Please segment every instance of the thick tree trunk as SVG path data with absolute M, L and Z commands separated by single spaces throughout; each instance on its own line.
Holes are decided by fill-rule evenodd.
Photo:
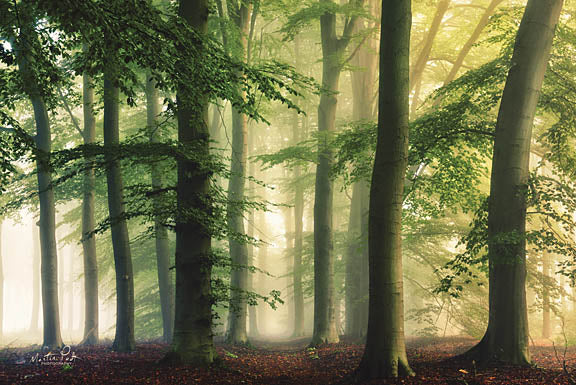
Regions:
M 542 296 L 542 308 L 543 312 L 542 327 L 542 338 L 550 338 L 551 334 L 551 321 L 550 294 L 548 285 L 550 284 L 551 278 L 551 267 L 550 254 L 546 250 L 543 254 L 542 263 L 543 270 L 542 273 L 544 278 Z
M 24 88 L 29 97 L 33 108 L 36 125 L 36 144 L 39 151 L 37 158 L 37 174 L 40 209 L 39 223 L 40 233 L 43 321 L 43 328 L 44 334 L 43 345 L 51 349 L 62 347 L 58 298 L 58 262 L 55 232 L 55 203 L 51 172 L 49 167 L 52 141 L 50 124 L 46 105 L 33 70 L 30 66 L 31 58 L 30 47 L 38 44 L 34 29 L 32 20 L 26 20 L 17 44 L 19 70 L 23 81 Z
M 30 326 L 29 330 L 33 333 L 38 332 L 38 323 L 39 319 L 41 295 L 40 286 L 41 281 L 40 278 L 41 260 L 39 242 L 39 223 L 35 222 L 34 221 L 32 229 L 32 301 L 32 309 Z
M 227 220 L 229 231 L 241 235 L 245 234 L 245 228 L 243 214 L 233 207 L 244 199 L 247 149 L 247 117 L 232 107 L 232 140 L 231 173 L 228 189 L 228 201 Z M 231 275 L 231 287 L 227 337 L 227 342 L 235 344 L 244 344 L 248 343 L 247 328 L 247 309 L 246 292 L 248 288 L 248 272 L 245 267 L 248 263 L 248 249 L 246 244 L 229 236 L 229 247 L 231 260 L 234 265 L 243 267 L 232 268 Z M 244 57 L 247 44 L 247 37 L 250 18 L 250 7 L 248 3 L 240 2 L 240 4 L 229 7 L 230 17 L 234 22 L 239 30 L 239 39 L 241 50 L 241 57 Z
M 107 169 L 108 205 L 111 222 L 111 230 L 116 278 L 116 333 L 113 348 L 121 352 L 129 352 L 135 350 L 134 329 L 134 287 L 132 261 L 127 223 L 125 216 L 124 194 L 123 180 L 119 163 L 111 153 L 107 152 Z M 111 147 L 119 144 L 119 91 L 111 71 L 106 70 L 104 74 L 104 147 Z
M 93 345 L 98 343 L 99 337 L 98 280 L 98 270 L 96 246 L 96 239 L 92 233 L 95 228 L 95 171 L 93 167 L 93 162 L 89 159 L 85 159 L 86 167 L 84 172 L 83 189 L 82 214 L 82 236 L 81 240 L 83 251 L 84 291 L 84 299 L 85 303 L 84 316 L 84 332 L 83 343 L 86 345 Z M 84 126 L 83 138 L 86 145 L 93 144 L 96 139 L 96 125 L 94 109 L 94 90 L 91 77 L 84 73 L 83 80 L 83 104 Z
M 402 206 L 408 150 L 409 116 L 409 62 L 411 15 L 411 0 L 382 0 L 379 94 L 378 135 L 375 160 L 371 183 L 369 217 L 369 318 L 365 351 L 358 370 L 358 377 L 363 380 L 384 377 L 394 377 L 413 374 L 407 359 L 404 338 L 404 321 L 402 251 Z
M 163 325 L 163 340 L 169 343 L 172 339 L 174 319 L 174 291 L 170 271 L 170 248 L 167 229 L 163 223 L 162 216 L 162 205 L 159 197 L 153 198 L 153 205 L 155 214 L 154 219 L 155 241 L 157 265 L 157 271 L 161 309 Z M 157 120 L 160 113 L 160 107 L 156 83 L 149 74 L 147 75 L 146 86 L 147 112 L 147 125 L 150 137 L 150 143 L 157 143 L 159 139 Z M 152 164 L 151 169 L 151 174 L 152 190 L 157 191 L 164 187 L 162 172 L 157 164 Z
M 526 224 L 526 200 L 523 191 L 528 180 L 531 136 L 535 112 L 553 40 L 555 29 L 563 4 L 563 0 L 529 0 L 517 35 L 513 56 L 498 115 L 492 167 L 490 201 L 488 220 L 489 293 L 489 321 L 487 331 L 480 343 L 466 354 L 477 361 L 497 361 L 509 364 L 528 365 L 530 361 L 528 342 L 528 327 L 525 290 L 526 262 L 525 230 Z
M 212 308 L 211 275 L 212 270 L 211 257 L 211 231 L 197 218 L 186 214 L 193 210 L 198 210 L 209 213 L 210 209 L 208 202 L 210 195 L 210 172 L 192 160 L 178 159 L 177 201 L 178 214 L 176 218 L 176 280 L 175 313 L 172 349 L 165 358 L 164 362 L 184 363 L 201 366 L 213 363 L 215 354 L 212 335 Z M 181 83 L 178 98 L 178 141 L 185 146 L 191 146 L 203 156 L 209 157 L 208 102 L 207 96 L 192 100 L 188 94 L 189 87 L 197 91 L 204 88 L 195 77 L 186 80 L 191 83 Z M 209 9 L 207 0 L 180 0 L 178 14 L 200 34 L 206 34 Z M 178 63 L 185 68 L 191 63 Z M 202 45 L 196 48 L 202 53 Z

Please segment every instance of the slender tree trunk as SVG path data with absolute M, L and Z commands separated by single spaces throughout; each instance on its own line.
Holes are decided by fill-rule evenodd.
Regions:
M 479 38 L 482 32 L 487 25 L 491 16 L 493 15 L 495 10 L 504 0 L 492 0 L 485 10 L 472 34 L 461 49 L 449 73 L 444 81 L 444 86 L 454 80 L 462 67 L 465 59 Z
M 74 329 L 74 287 L 75 271 L 74 273 L 75 265 L 74 260 L 75 256 L 70 248 L 69 255 L 69 265 L 68 280 L 66 288 L 66 294 L 68 301 L 68 328 L 70 334 Z
M 98 278 L 98 268 L 95 236 L 91 233 L 95 230 L 95 172 L 92 160 L 86 159 L 83 183 L 82 222 L 82 236 L 81 240 L 83 251 L 84 291 L 84 331 L 83 344 L 88 345 L 97 344 L 99 339 Z M 83 74 L 83 104 L 84 126 L 83 138 L 84 144 L 89 145 L 96 142 L 96 123 L 94 109 L 94 89 L 92 83 L 92 79 L 89 75 Z
M 551 324 L 550 299 L 549 286 L 551 279 L 551 270 L 550 255 L 546 250 L 543 254 L 542 262 L 543 268 L 542 274 L 544 279 L 543 283 L 542 300 L 543 313 L 542 334 L 542 338 L 550 338 L 551 334 Z
M 525 228 L 526 224 L 526 200 L 523 190 L 528 181 L 529 171 L 530 146 L 534 116 L 547 65 L 555 30 L 563 4 L 563 0 L 529 0 L 518 31 L 511 64 L 503 94 L 497 121 L 492 168 L 489 214 L 488 220 L 489 296 L 489 321 L 486 333 L 480 343 L 466 354 L 478 361 L 497 361 L 509 364 L 528 365 L 530 361 L 528 342 L 528 327 L 525 290 L 526 262 Z
M 25 10 L 25 19 L 17 46 L 19 70 L 23 81 L 24 88 L 32 104 L 36 126 L 36 144 L 39 151 L 37 158 L 37 174 L 40 209 L 39 223 L 40 231 L 41 260 L 43 322 L 43 331 L 44 336 L 43 345 L 51 349 L 63 346 L 60 329 L 60 317 L 58 299 L 58 262 L 55 232 L 55 203 L 51 172 L 49 167 L 52 141 L 48 112 L 43 96 L 36 79 L 34 71 L 30 66 L 32 62 L 30 48 L 38 45 L 38 41 L 32 26 L 34 21 L 29 19 L 29 14 Z
M 413 374 L 407 359 L 404 338 L 404 322 L 402 248 L 402 206 L 408 150 L 409 116 L 409 63 L 411 16 L 411 0 L 382 0 L 379 94 L 378 135 L 375 161 L 371 183 L 369 217 L 369 318 L 365 351 L 358 370 L 358 375 L 361 380 L 383 377 L 394 377 Z
M 135 350 L 134 327 L 134 287 L 132 261 L 127 223 L 125 216 L 124 193 L 123 180 L 119 161 L 114 159 L 114 155 L 109 152 L 111 147 L 119 144 L 119 90 L 116 84 L 116 80 L 110 70 L 105 70 L 104 77 L 104 145 L 109 148 L 106 153 L 107 161 L 107 170 L 108 204 L 111 226 L 112 242 L 116 275 L 116 333 L 113 348 L 121 352 L 129 352 Z
M 357 181 L 353 186 L 348 233 L 349 244 L 346 256 L 345 293 L 345 306 L 346 314 L 345 334 L 354 338 L 361 338 L 365 336 L 368 320 L 368 249 L 367 245 L 368 235 L 368 219 L 369 185 L 368 181 Z M 375 87 L 377 75 L 377 39 L 369 37 L 353 58 L 351 63 L 359 69 L 352 72 L 353 110 L 353 120 L 358 121 L 374 120 L 373 96 L 375 92 Z M 374 0 L 371 4 L 371 14 L 377 17 L 378 6 Z M 357 26 L 358 30 L 365 27 Z M 367 28 L 376 26 L 371 25 Z
M 163 224 L 162 213 L 162 205 L 160 197 L 154 197 L 153 202 L 155 215 L 154 219 L 155 241 L 157 264 L 157 270 L 163 327 L 163 340 L 169 343 L 172 339 L 174 319 L 174 291 L 170 271 L 170 248 L 167 229 Z M 156 82 L 152 79 L 150 75 L 147 75 L 146 88 L 147 110 L 147 125 L 150 137 L 150 143 L 155 143 L 159 142 L 158 124 L 157 120 L 160 113 L 160 107 Z M 151 169 L 152 190 L 157 191 L 164 187 L 162 172 L 157 164 L 152 164 Z
M 304 205 L 304 189 L 302 185 L 302 171 L 300 166 L 296 166 L 294 170 L 294 177 L 296 184 L 294 194 L 294 235 L 293 268 L 294 315 L 294 326 L 293 337 L 302 337 L 304 334 L 304 299 L 302 279 L 303 267 L 302 263 L 303 251 L 303 227 Z M 294 143 L 298 143 L 301 139 L 300 128 L 298 122 L 298 115 L 295 115 L 294 134 Z
M 39 242 L 39 223 L 34 221 L 32 229 L 32 292 L 32 310 L 30 326 L 30 331 L 34 333 L 38 332 L 38 323 L 39 319 L 41 295 L 40 290 L 40 272 L 41 266 Z
M 250 337 L 255 337 L 259 336 L 258 323 L 258 315 L 257 306 L 248 306 L 249 333 Z M 248 214 L 247 235 L 250 237 L 254 238 L 255 234 L 254 228 L 255 214 L 255 209 L 250 209 Z M 255 248 L 253 244 L 248 244 L 248 265 L 253 266 L 255 265 Z M 252 291 L 256 291 L 255 278 L 255 273 L 249 272 L 248 275 L 248 290 Z M 250 181 L 249 186 L 251 199 L 256 199 L 256 185 Z M 254 156 L 254 149 L 255 149 L 253 136 L 252 135 L 248 137 L 249 143 L 249 153 Z M 251 161 L 249 163 L 249 176 L 256 177 L 255 172 L 255 162 Z
M 245 228 L 243 215 L 235 206 L 244 199 L 247 149 L 247 120 L 245 115 L 233 107 L 232 112 L 232 140 L 231 173 L 228 189 L 228 201 L 227 220 L 229 231 L 241 235 L 245 234 Z M 227 337 L 228 343 L 239 344 L 244 344 L 248 342 L 247 329 L 247 309 L 246 292 L 248 288 L 248 270 L 244 267 L 233 267 L 231 273 L 231 287 Z M 239 39 L 242 52 L 241 55 L 244 59 L 247 42 L 247 37 L 250 18 L 250 4 L 243 2 L 239 4 L 229 4 L 229 11 L 231 18 L 239 30 Z M 247 245 L 231 236 L 229 240 L 229 248 L 232 263 L 237 266 L 248 266 L 248 250 Z
M 4 331 L 3 332 L 4 309 L 4 279 L 3 264 L 2 241 L 2 232 L 3 218 L 0 218 L 0 341 L 3 341 L 3 337 Z
M 336 26 L 336 14 L 327 12 L 320 17 L 323 62 L 322 79 L 322 88 L 329 91 L 321 94 L 318 110 L 318 129 L 319 133 L 318 152 L 318 162 L 316 173 L 314 209 L 314 328 L 311 345 L 315 346 L 327 343 L 338 343 L 339 338 L 335 323 L 334 259 L 333 250 L 333 183 L 330 175 L 333 163 L 333 153 L 329 143 L 329 136 L 334 132 L 338 98 L 337 93 L 339 89 L 339 79 L 342 68 L 343 56 L 349 43 L 351 34 L 358 20 L 355 16 L 345 25 L 342 37 L 337 37 Z M 332 3 L 332 0 L 320 0 L 321 3 Z
M 451 0 L 440 0 L 430 27 L 426 35 L 423 47 L 415 62 L 410 75 L 410 91 L 414 90 L 414 93 L 412 101 L 412 116 L 415 112 L 420 103 L 419 99 L 421 88 L 423 74 L 431 54 L 434 43 L 441 26 L 442 21 L 450 5 Z
M 186 214 L 194 210 L 210 213 L 210 171 L 193 160 L 179 159 L 178 163 L 176 237 L 176 278 L 175 315 L 172 348 L 165 358 L 164 362 L 183 363 L 195 365 L 209 365 L 213 362 L 215 354 L 212 335 L 212 308 L 211 275 L 212 270 L 211 257 L 211 236 L 210 229 L 196 217 Z M 182 145 L 191 147 L 205 158 L 209 156 L 210 147 L 208 125 L 208 100 L 206 96 L 192 100 L 189 95 L 191 90 L 200 91 L 199 95 L 208 95 L 204 91 L 204 85 L 196 77 L 192 76 L 179 86 L 177 118 L 178 122 L 178 140 Z M 180 0 L 178 14 L 200 34 L 206 34 L 209 10 L 208 0 Z M 189 73 L 190 63 L 178 63 L 183 73 Z M 198 53 L 203 54 L 203 46 L 198 45 Z

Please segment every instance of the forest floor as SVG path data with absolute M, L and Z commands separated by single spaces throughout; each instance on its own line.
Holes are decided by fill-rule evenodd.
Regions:
M 112 352 L 109 346 L 85 347 L 72 347 L 65 357 L 77 356 L 68 364 L 62 362 L 60 354 L 48 358 L 32 348 L 6 349 L 0 352 L 0 384 L 235 384 L 353 384 L 351 375 L 358 364 L 363 351 L 363 346 L 344 342 L 316 349 L 307 349 L 307 339 L 267 342 L 256 340 L 251 348 L 216 344 L 220 360 L 219 366 L 209 369 L 196 369 L 189 367 L 168 367 L 157 364 L 169 346 L 155 343 L 139 344 L 136 352 L 128 354 Z M 369 384 L 576 384 L 576 348 L 555 347 L 538 344 L 531 347 L 532 357 L 536 366 L 532 368 L 477 368 L 471 363 L 465 364 L 446 359 L 465 351 L 474 344 L 474 340 L 463 338 L 408 339 L 408 354 L 411 365 L 416 373 L 415 377 L 392 380 L 373 381 Z M 564 362 L 567 370 L 562 370 Z

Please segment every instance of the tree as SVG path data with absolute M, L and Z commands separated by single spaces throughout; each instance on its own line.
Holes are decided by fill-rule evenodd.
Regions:
M 91 161 L 87 159 L 84 173 L 83 186 L 82 215 L 82 236 L 81 240 L 83 251 L 84 286 L 85 304 L 84 332 L 83 343 L 87 345 L 97 344 L 99 336 L 98 289 L 98 271 L 96 247 L 96 240 L 93 232 L 95 228 L 95 171 Z M 96 136 L 96 124 L 94 112 L 94 91 L 92 83 L 93 79 L 90 75 L 85 73 L 83 76 L 83 109 L 84 121 L 83 140 L 85 145 L 95 144 Z
M 106 149 L 107 167 L 106 171 L 108 195 L 108 203 L 111 226 L 112 241 L 116 279 L 116 330 L 113 348 L 121 352 L 129 352 L 135 350 L 134 327 L 134 280 L 130 245 L 124 200 L 124 185 L 119 161 L 114 156 L 114 146 L 118 145 L 120 140 L 119 125 L 119 92 L 117 76 L 112 62 L 110 62 L 104 73 L 104 145 Z
M 41 260 L 39 245 L 39 222 L 33 221 L 31 236 L 32 240 L 32 309 L 30 326 L 29 330 L 34 333 L 38 333 L 38 326 L 40 306 L 40 278 Z
M 366 245 L 368 237 L 368 220 L 369 181 L 362 179 L 353 183 L 348 230 L 348 247 L 346 257 L 345 296 L 346 304 L 346 315 L 345 334 L 354 338 L 361 338 L 365 336 L 368 319 L 368 282 L 365 278 L 368 274 L 368 249 Z M 376 23 L 363 20 L 356 28 L 357 32 L 368 33 L 364 43 L 359 48 L 351 61 L 356 70 L 351 72 L 352 86 L 353 120 L 366 122 L 374 119 L 374 104 L 375 87 L 377 76 L 377 41 L 371 32 Z M 370 13 L 375 16 L 379 9 L 377 2 L 372 0 L 368 3 L 370 7 Z
M 529 0 L 526 7 L 516 38 L 512 59 L 501 101 L 496 127 L 493 156 L 488 217 L 489 301 L 489 320 L 486 332 L 480 343 L 465 354 L 479 361 L 495 360 L 511 364 L 528 365 L 530 361 L 525 287 L 526 273 L 526 197 L 524 189 L 528 183 L 530 151 L 533 122 L 555 32 L 564 0 Z
M 370 191 L 369 216 L 369 317 L 365 351 L 358 370 L 358 376 L 360 380 L 413 374 L 407 359 L 404 338 L 404 321 L 402 251 L 402 213 L 404 194 L 404 185 L 408 156 L 409 110 L 409 62 L 411 19 L 411 0 L 382 0 L 380 55 L 379 103 L 377 144 Z
M 32 10 L 28 7 L 21 7 L 19 14 L 23 16 L 20 35 L 15 43 L 18 63 L 24 89 L 33 107 L 36 126 L 37 164 L 37 175 L 40 209 L 39 223 L 41 252 L 41 272 L 43 319 L 43 345 L 50 349 L 59 348 L 63 345 L 60 331 L 60 323 L 58 299 L 58 280 L 57 251 L 55 231 L 55 204 L 50 165 L 50 157 L 52 141 L 48 111 L 41 86 L 35 76 L 34 65 L 41 51 L 35 30 Z M 22 3 L 23 6 L 29 6 L 29 3 Z
M 171 352 L 165 357 L 165 361 L 180 362 L 198 365 L 208 365 L 213 362 L 215 354 L 212 336 L 211 251 L 211 230 L 199 218 L 189 215 L 194 210 L 210 213 L 210 179 L 211 171 L 193 159 L 180 159 L 178 161 L 177 200 L 176 235 L 176 280 L 174 333 Z M 208 108 L 208 93 L 203 92 L 206 85 L 198 78 L 193 76 L 182 80 L 179 86 L 177 115 L 178 127 L 178 140 L 180 144 L 193 148 L 202 158 L 207 159 L 209 155 Z M 206 35 L 209 9 L 207 0 L 180 0 L 177 14 L 200 35 Z M 192 64 L 188 62 L 181 62 L 177 65 L 186 73 L 192 72 L 183 70 Z M 199 55 L 203 54 L 202 41 L 196 44 Z M 191 96 L 190 90 L 195 91 L 196 98 Z M 202 61 L 201 56 L 196 59 Z
M 163 222 L 162 215 L 161 197 L 157 196 L 153 198 L 154 212 L 154 223 L 155 243 L 157 263 L 157 272 L 159 288 L 163 330 L 163 338 L 166 343 L 172 340 L 174 317 L 174 297 L 172 281 L 170 274 L 170 247 L 167 228 Z M 151 76 L 147 73 L 146 85 L 147 117 L 147 127 L 149 134 L 150 143 L 157 143 L 159 140 L 159 129 L 157 120 L 160 113 L 160 106 L 158 98 L 158 91 L 156 87 L 156 83 Z M 163 176 L 158 164 L 154 163 L 151 166 L 151 170 L 152 190 L 158 191 L 164 188 Z
M 248 272 L 246 268 L 248 264 L 248 248 L 245 242 L 237 238 L 245 233 L 244 217 L 237 207 L 244 198 L 248 138 L 247 116 L 233 106 L 232 111 L 232 140 L 231 171 L 228 188 L 227 224 L 231 233 L 229 237 L 229 247 L 232 266 L 230 283 L 231 287 L 228 321 L 227 339 L 230 343 L 239 344 L 244 344 L 248 341 L 247 330 L 247 308 L 246 293 L 249 283 Z M 238 41 L 235 41 L 236 55 L 245 60 L 247 47 L 251 10 L 252 6 L 250 2 L 233 0 L 227 3 L 229 16 L 237 29 L 236 33 Z
M 333 203 L 333 182 L 330 175 L 333 163 L 333 152 L 329 144 L 328 136 L 336 130 L 335 123 L 337 108 L 340 73 L 346 61 L 344 55 L 349 44 L 358 19 L 357 15 L 346 18 L 342 36 L 337 35 L 336 23 L 337 19 L 336 14 L 331 7 L 334 3 L 330 0 L 320 0 L 320 6 L 326 7 L 320 18 L 322 49 L 322 86 L 324 91 L 321 95 L 318 110 L 318 131 L 320 136 L 318 143 L 318 162 L 316 172 L 314 207 L 314 328 L 311 344 L 315 346 L 326 343 L 336 343 L 339 339 L 335 323 L 334 271 L 332 207 Z M 350 0 L 352 4 L 359 6 L 363 4 L 363 0 Z

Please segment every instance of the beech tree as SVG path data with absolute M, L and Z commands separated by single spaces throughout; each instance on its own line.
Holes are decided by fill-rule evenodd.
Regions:
M 528 0 L 516 38 L 513 54 L 499 110 L 494 143 L 488 216 L 489 300 L 489 321 L 486 333 L 480 342 L 466 354 L 478 361 L 489 361 L 493 360 L 520 365 L 529 365 L 530 361 L 525 287 L 526 279 L 526 195 L 523 191 L 528 181 L 533 122 L 548 62 L 556 27 L 563 4 L 563 0 Z
M 408 155 L 409 111 L 409 64 L 411 17 L 411 0 L 382 0 L 382 9 L 380 48 L 378 133 L 375 158 L 371 182 L 369 210 L 369 316 L 365 350 L 358 371 L 358 378 L 364 380 L 382 377 L 394 377 L 413 374 L 407 359 L 404 338 L 404 319 L 402 249 L 402 217 L 404 194 L 404 184 Z

